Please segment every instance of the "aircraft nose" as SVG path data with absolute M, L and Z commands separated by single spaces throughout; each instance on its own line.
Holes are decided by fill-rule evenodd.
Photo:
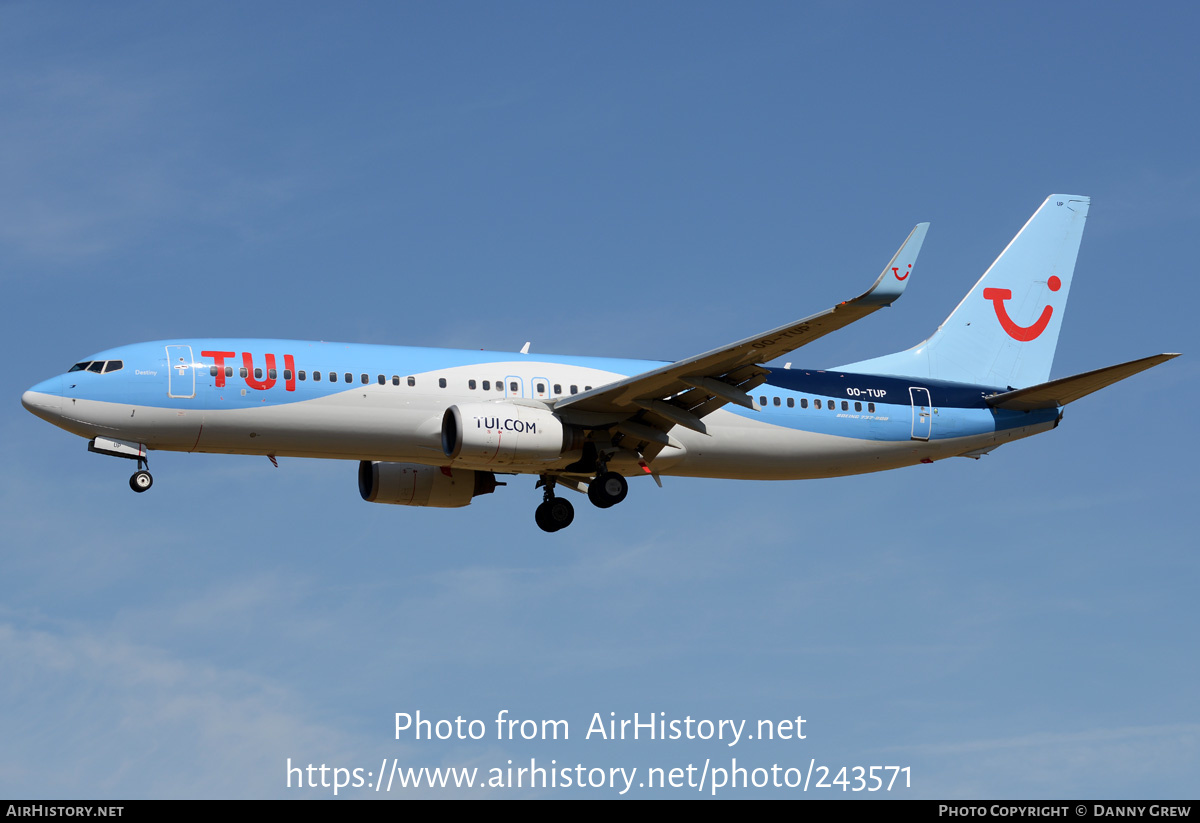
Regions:
M 60 413 L 62 401 L 62 377 L 60 376 L 38 383 L 22 394 L 22 405 L 32 413 L 45 419 L 52 419 Z

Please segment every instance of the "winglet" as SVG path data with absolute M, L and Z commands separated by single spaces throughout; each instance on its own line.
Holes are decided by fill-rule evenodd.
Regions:
M 877 305 L 889 305 L 901 296 L 906 286 L 930 224 L 926 222 L 917 224 L 870 289 L 854 302 L 864 302 Z

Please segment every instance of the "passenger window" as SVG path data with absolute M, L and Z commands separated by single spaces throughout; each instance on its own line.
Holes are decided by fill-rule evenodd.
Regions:
M 519 387 L 517 382 L 513 381 L 514 382 L 510 382 L 509 389 L 511 393 L 515 394 L 519 393 Z
M 545 388 L 545 384 L 541 383 L 536 383 L 536 392 L 540 394 L 544 394 L 546 390 Z
M 329 374 L 329 382 L 333 383 L 337 383 L 337 373 L 331 371 Z
M 848 410 L 848 401 L 843 400 L 842 402 L 841 400 L 841 408 L 844 412 Z
M 298 373 L 298 378 L 301 382 L 306 381 L 306 371 L 301 369 Z
M 468 380 L 468 388 L 471 390 L 475 390 L 477 386 L 477 382 L 473 379 Z
M 819 399 L 815 399 L 814 402 L 814 408 L 817 409 L 821 409 L 822 407 L 822 401 Z
M 277 379 L 277 369 L 269 369 L 268 375 L 270 379 Z
M 562 393 L 561 384 L 554 384 L 554 395 L 561 395 Z
M 447 386 L 447 382 L 445 378 L 439 378 L 438 383 L 440 388 L 446 388 Z
M 781 401 L 779 397 L 774 397 L 773 400 L 773 405 L 777 406 L 777 407 L 781 405 Z
M 862 406 L 861 402 L 857 401 L 855 403 L 855 411 L 857 412 L 861 412 L 862 410 Z
M 484 380 L 486 381 L 482 381 L 482 388 L 484 391 L 488 391 L 491 389 L 491 385 L 490 381 Z
M 575 385 L 571 385 L 570 388 L 570 394 L 573 395 L 577 394 L 578 390 L 577 386 Z
M 801 404 L 801 408 L 806 409 L 808 408 L 808 402 L 807 398 L 802 398 L 800 402 Z
M 869 403 L 868 406 L 868 410 L 871 414 L 875 412 L 875 404 L 873 403 Z
M 586 391 L 590 391 L 592 390 L 592 386 L 589 385 L 584 387 L 585 393 Z
M 321 378 L 321 373 L 318 371 L 314 371 L 312 375 L 314 382 L 320 382 Z
M 242 378 L 246 378 L 248 375 L 248 371 L 246 367 L 239 367 L 239 376 Z
M 262 369 L 260 368 L 255 368 L 254 373 L 255 378 L 257 379 L 261 379 L 262 377 Z
M 369 383 L 369 377 L 366 373 L 360 374 L 361 383 L 365 385 Z
M 762 406 L 766 406 L 767 404 L 767 398 L 764 396 L 760 396 L 759 399 L 759 405 Z
M 787 406 L 788 408 L 792 408 L 796 405 L 795 404 L 794 398 L 790 397 L 788 398 L 787 399 Z
M 400 385 L 400 377 L 397 375 L 393 375 L 392 378 L 392 383 L 395 387 Z
M 285 369 L 283 374 L 285 381 L 292 381 L 292 373 L 290 369 Z
M 344 381 L 347 383 L 353 383 L 353 378 L 351 373 L 344 373 Z
M 218 373 L 218 366 L 214 365 L 210 367 L 210 376 L 216 377 Z
M 415 386 L 415 376 L 407 376 L 407 384 L 410 388 Z
M 232 377 L 232 371 L 233 367 L 231 366 L 226 366 L 225 369 L 225 376 L 228 377 Z
M 377 379 L 378 385 L 386 385 L 386 379 L 384 375 L 380 374 Z

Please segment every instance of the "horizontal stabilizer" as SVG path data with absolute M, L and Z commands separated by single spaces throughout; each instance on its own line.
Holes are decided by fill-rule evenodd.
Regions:
M 1021 411 L 1060 407 L 1140 372 L 1179 356 L 1179 353 L 1165 353 L 1056 380 L 1025 388 L 986 397 L 986 402 L 992 407 Z

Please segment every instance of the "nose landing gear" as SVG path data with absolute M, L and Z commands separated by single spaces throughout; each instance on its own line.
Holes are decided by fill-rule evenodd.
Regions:
M 153 479 L 148 469 L 148 461 L 142 456 L 137 457 L 138 470 L 130 477 L 129 484 L 131 489 L 135 492 L 142 493 L 150 489 L 153 483 Z
M 153 479 L 148 469 L 147 449 L 141 443 L 97 437 L 89 441 L 87 449 L 91 452 L 117 457 L 136 460 L 138 469 L 130 478 L 129 483 L 130 487 L 134 492 L 142 493 L 150 489 L 153 483 Z

